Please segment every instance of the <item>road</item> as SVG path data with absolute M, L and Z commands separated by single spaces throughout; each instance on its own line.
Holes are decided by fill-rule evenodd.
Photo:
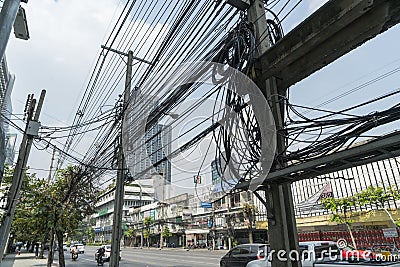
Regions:
M 192 250 L 188 251 L 181 249 L 167 249 L 163 250 L 153 249 L 122 248 L 120 266 L 123 267 L 218 267 L 219 263 L 220 257 L 226 253 L 227 251 Z M 70 253 L 66 253 L 66 267 L 76 267 L 97 266 L 95 259 L 94 261 L 94 256 L 96 248 L 94 247 L 86 247 L 85 253 L 80 255 L 76 261 L 72 261 Z M 58 262 L 58 258 L 56 254 L 56 258 L 55 262 Z M 109 263 L 105 263 L 104 266 L 109 266 Z

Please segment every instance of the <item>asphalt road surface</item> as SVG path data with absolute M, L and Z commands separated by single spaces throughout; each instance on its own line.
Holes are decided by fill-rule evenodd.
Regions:
M 122 267 L 219 267 L 219 259 L 228 251 L 212 251 L 195 249 L 193 250 L 187 251 L 183 249 L 163 249 L 165 250 L 152 249 L 122 248 L 121 256 L 122 258 L 119 265 Z M 97 266 L 94 256 L 96 248 L 94 247 L 86 247 L 85 254 L 79 254 L 77 261 L 72 261 L 71 255 L 69 253 L 65 253 L 66 263 L 66 267 L 76 267 Z M 108 267 L 110 263 L 106 262 L 104 266 Z M 55 258 L 56 258 L 55 262 L 58 262 L 58 258 L 56 253 Z

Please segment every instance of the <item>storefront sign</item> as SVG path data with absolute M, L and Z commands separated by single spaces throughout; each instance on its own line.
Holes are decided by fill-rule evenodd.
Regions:
M 384 228 L 386 229 L 382 229 L 384 236 L 385 237 L 398 237 L 398 233 L 396 228 Z
M 155 210 L 150 210 L 150 216 L 153 221 L 155 220 Z
M 212 203 L 208 202 L 201 202 L 200 205 L 201 208 L 212 208 Z
M 104 208 L 106 209 L 101 210 L 98 212 L 99 216 L 106 215 L 108 212 L 108 208 Z

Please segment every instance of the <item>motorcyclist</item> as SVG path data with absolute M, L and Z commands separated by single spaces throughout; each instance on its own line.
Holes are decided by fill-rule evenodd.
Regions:
M 72 259 L 76 259 L 78 255 L 78 252 L 77 245 L 75 245 L 71 247 L 71 252 L 70 250 L 72 258 Z
M 105 252 L 105 248 L 102 246 L 97 250 L 98 256 L 98 261 L 100 261 L 100 259 L 104 256 Z

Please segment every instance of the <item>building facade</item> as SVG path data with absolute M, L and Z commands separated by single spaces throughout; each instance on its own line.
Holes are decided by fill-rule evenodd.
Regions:
M 172 235 L 165 239 L 165 246 L 183 246 L 184 242 L 184 230 L 185 228 L 183 219 L 184 215 L 188 213 L 188 202 L 193 196 L 186 193 L 167 199 L 163 202 L 158 201 L 138 208 L 131 207 L 129 214 L 132 222 L 131 226 L 136 230 L 135 246 L 156 246 L 159 242 L 162 229 L 168 227 Z M 151 218 L 151 224 L 148 226 L 145 225 L 145 218 Z M 146 237 L 146 231 L 148 231 L 148 237 Z
M 251 233 L 255 242 L 266 242 L 267 238 L 267 233 L 265 229 L 255 229 L 255 223 L 249 224 L 243 210 L 244 203 L 250 203 L 252 195 L 246 192 L 239 192 L 229 195 L 218 194 L 213 205 L 209 197 L 214 193 L 197 196 L 186 194 L 180 195 L 173 198 L 166 199 L 165 202 L 156 202 L 149 205 L 138 208 L 131 208 L 129 214 L 132 222 L 132 226 L 136 231 L 136 238 L 134 244 L 137 246 L 158 246 L 160 241 L 160 237 L 163 228 L 168 227 L 171 233 L 170 237 L 164 240 L 164 246 L 195 247 L 206 248 L 204 247 L 214 246 L 219 249 L 229 249 L 236 244 L 249 242 L 249 234 Z M 151 217 L 151 224 L 148 230 L 149 234 L 148 238 L 145 238 L 146 227 L 144 223 L 146 217 Z
M 100 197 L 96 207 L 97 213 L 92 216 L 95 220 L 94 230 L 95 228 L 95 242 L 109 242 L 112 238 L 112 231 L 114 207 L 115 194 L 115 190 L 113 189 L 106 192 Z M 123 216 L 123 223 L 129 228 L 130 221 L 128 218 L 129 208 L 134 207 L 138 207 L 150 204 L 150 203 L 154 202 L 154 197 L 153 180 L 140 180 L 142 181 L 135 182 L 131 184 L 125 185 L 124 195 Z
M 163 124 L 159 122 L 147 121 L 151 120 L 149 112 L 158 106 L 158 99 L 153 96 L 144 94 L 139 91 L 135 91 L 133 98 L 141 100 L 133 101 L 134 105 L 128 107 L 125 126 L 125 149 L 126 153 L 125 158 L 131 176 L 136 180 L 152 178 L 156 175 L 160 175 L 163 179 L 165 184 L 171 184 L 171 162 L 167 158 L 171 152 L 171 141 L 172 131 L 171 126 Z
M 10 119 L 12 111 L 11 98 L 11 94 L 14 84 L 15 76 L 9 72 L 9 71 L 5 55 L 0 63 L 0 110 L 1 114 L 0 119 L 0 183 L 2 180 L 4 169 L 4 164 L 8 155 L 8 163 L 13 163 L 14 157 L 14 150 L 8 141 L 6 143 L 7 136 L 9 133 L 9 129 L 7 119 Z M 11 150 L 12 148 L 12 154 Z

